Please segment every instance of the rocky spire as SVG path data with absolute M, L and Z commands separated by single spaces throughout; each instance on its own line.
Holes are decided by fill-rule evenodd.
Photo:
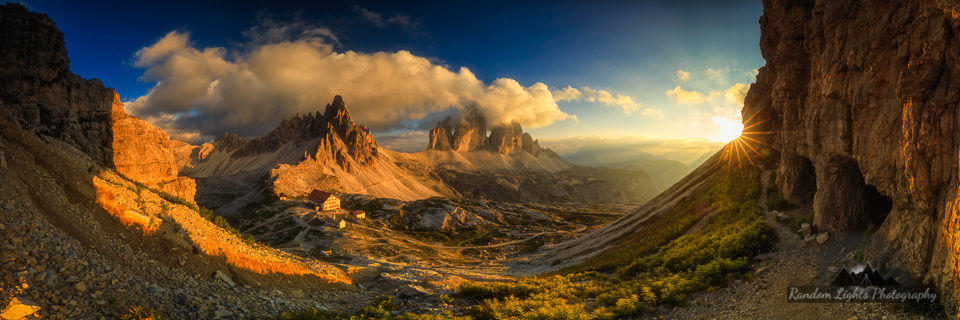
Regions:
M 229 132 L 225 132 L 223 137 L 217 140 L 212 143 L 216 151 L 228 153 L 238 149 L 243 143 L 241 138 L 238 134 Z
M 429 132 L 429 140 L 427 149 L 444 151 L 445 150 L 453 150 L 453 136 L 451 133 L 451 117 L 447 117 L 442 121 L 438 122 L 436 127 Z
M 478 108 L 472 105 L 464 108 L 464 113 L 460 122 L 456 125 L 456 130 L 453 135 L 452 144 L 453 149 L 457 151 L 465 151 L 478 150 L 483 148 L 486 138 L 486 122 L 485 118 Z
M 506 154 L 525 152 L 536 156 L 545 150 L 540 147 L 538 141 L 533 139 L 531 135 L 523 131 L 519 123 L 513 122 L 492 127 L 490 137 L 486 136 L 486 120 L 484 116 L 476 107 L 471 106 L 464 109 L 460 120 L 456 125 L 456 130 L 452 130 L 454 120 L 449 117 L 437 123 L 436 127 L 429 131 L 429 140 L 427 150 L 438 150 L 442 151 L 451 150 L 461 152 L 483 150 Z M 556 155 L 551 152 L 547 155 Z
M 486 143 L 487 147 L 489 150 L 504 154 L 512 154 L 523 150 L 523 141 L 522 137 L 523 133 L 521 126 L 518 122 L 511 122 L 513 123 L 495 126 L 491 129 L 491 133 Z

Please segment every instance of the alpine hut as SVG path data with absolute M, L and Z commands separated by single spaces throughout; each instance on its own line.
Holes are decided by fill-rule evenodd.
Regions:
M 340 199 L 334 195 L 330 193 L 323 191 L 315 189 L 308 196 L 308 201 L 313 203 L 324 211 L 333 211 L 340 210 Z

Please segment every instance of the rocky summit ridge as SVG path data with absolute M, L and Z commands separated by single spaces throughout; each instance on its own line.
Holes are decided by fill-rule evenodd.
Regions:
M 307 141 L 313 139 L 321 139 L 320 145 L 330 146 L 326 151 L 330 152 L 339 163 L 343 164 L 343 155 L 348 154 L 362 164 L 367 164 L 379 154 L 379 147 L 368 128 L 355 122 L 346 107 L 342 97 L 338 95 L 325 107 L 323 115 L 319 111 L 305 115 L 299 114 L 289 119 L 284 120 L 274 129 L 262 137 L 255 138 L 245 143 L 235 134 L 228 133 L 215 144 L 226 148 L 225 152 L 232 152 L 231 156 L 236 158 L 272 152 L 289 143 Z

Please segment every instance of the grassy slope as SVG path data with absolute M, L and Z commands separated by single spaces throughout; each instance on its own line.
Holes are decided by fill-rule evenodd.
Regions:
M 512 283 L 497 283 L 463 284 L 460 295 L 482 301 L 473 310 L 472 316 L 483 319 L 523 319 L 527 318 L 566 319 L 620 318 L 640 315 L 654 306 L 683 304 L 688 294 L 722 284 L 730 277 L 742 275 L 749 270 L 749 260 L 757 254 L 771 249 L 775 238 L 774 231 L 766 222 L 756 202 L 759 191 L 759 178 L 753 168 L 734 170 L 717 178 L 707 190 L 681 203 L 673 213 L 665 215 L 656 222 L 662 226 L 634 240 L 629 244 L 597 256 L 576 267 L 566 269 L 560 274 L 523 279 Z M 689 234 L 683 234 L 696 220 L 697 212 L 706 203 L 716 212 L 702 229 Z

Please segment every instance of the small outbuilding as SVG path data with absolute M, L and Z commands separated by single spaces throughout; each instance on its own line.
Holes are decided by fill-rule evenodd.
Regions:
M 336 196 L 330 193 L 323 191 L 315 189 L 307 196 L 308 200 L 320 208 L 324 211 L 335 211 L 340 210 L 340 199 Z

